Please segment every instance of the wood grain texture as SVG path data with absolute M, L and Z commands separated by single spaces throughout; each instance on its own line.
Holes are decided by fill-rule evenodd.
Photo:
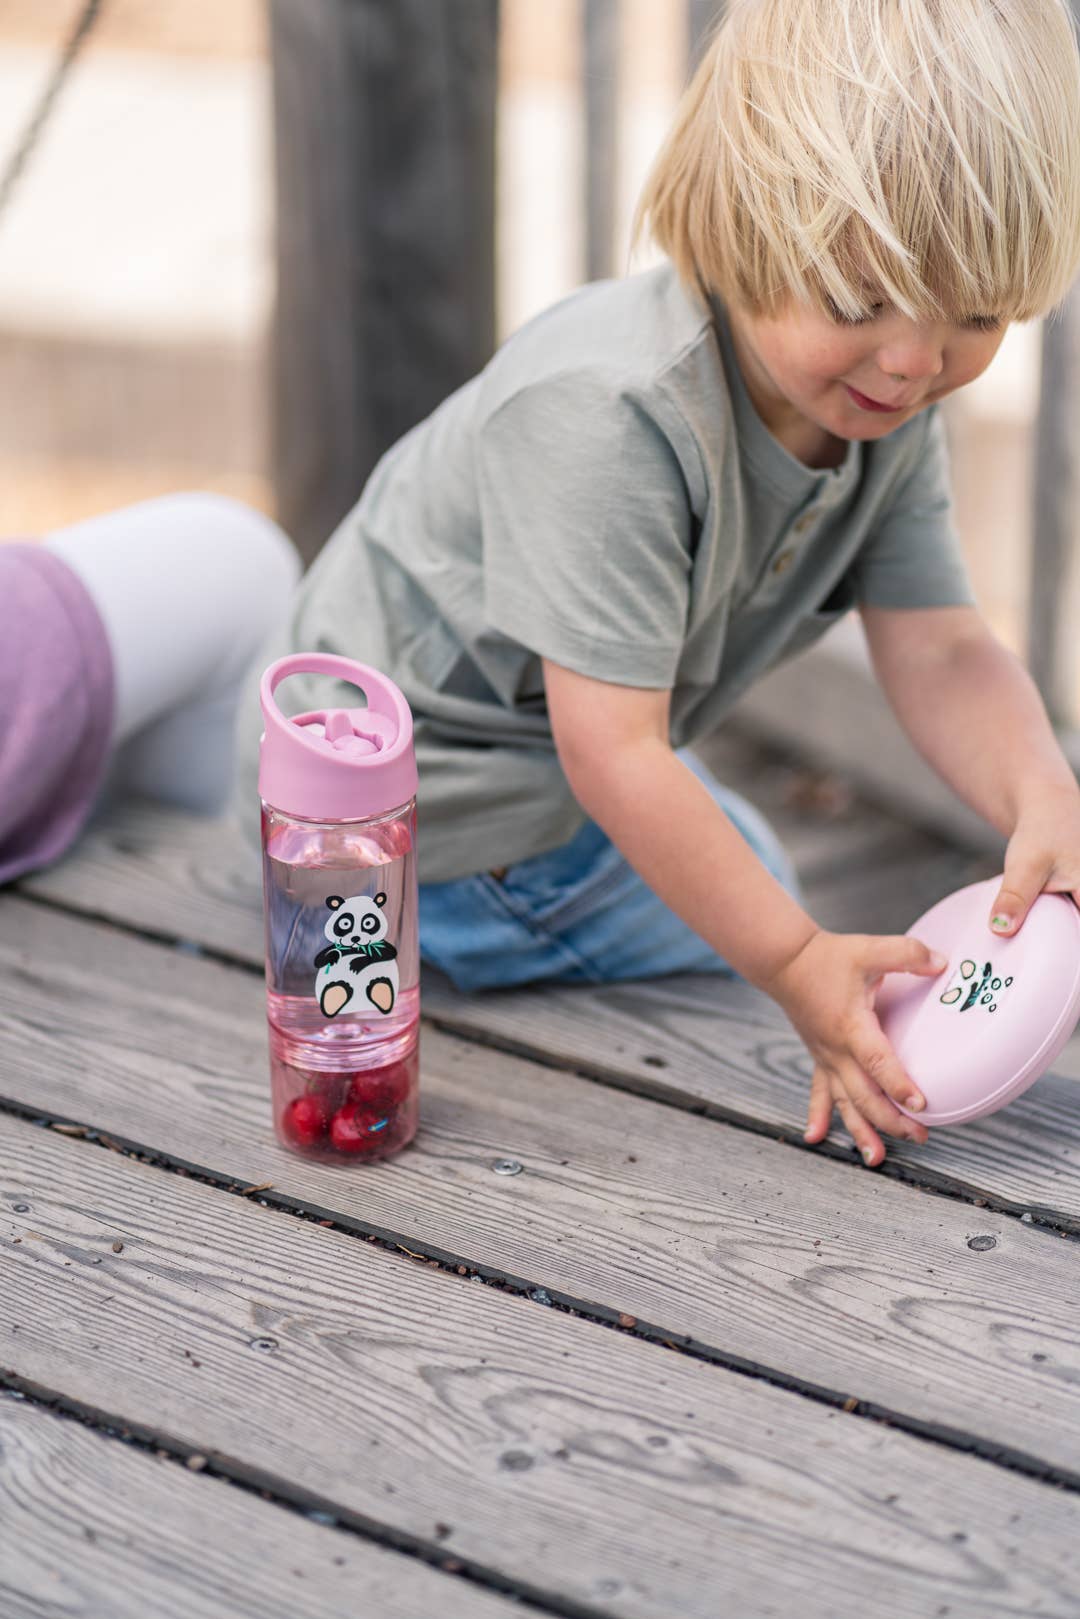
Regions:
M 0 1247 L 2 1361 L 21 1376 L 197 1449 L 228 1471 L 269 1473 L 422 1541 L 449 1524 L 444 1549 L 538 1588 L 628 1619 L 715 1619 L 719 1602 L 745 1619 L 799 1612 L 815 1619 L 866 1619 L 867 1593 L 887 1589 L 890 1619 L 924 1619 L 932 1598 L 956 1619 L 1080 1613 L 1080 1498 L 801 1398 L 375 1249 L 342 1233 L 268 1212 L 241 1199 L 6 1118 L 0 1127 L 0 1175 L 11 1229 Z
M 446 1029 L 602 1078 L 606 1083 L 800 1137 L 804 1124 L 811 1066 L 806 1048 L 774 1001 L 743 984 L 685 976 L 594 988 L 543 986 L 469 996 L 459 993 L 441 975 L 428 969 L 423 977 L 422 1008 Z M 21 884 L 23 890 L 60 906 L 212 949 L 261 969 L 263 950 L 257 863 L 228 824 L 133 803 L 120 809 L 84 838 L 73 857 Z M 1080 1075 L 1080 1036 L 1074 1036 L 1050 1074 L 1005 1111 L 960 1129 L 935 1131 L 924 1149 L 887 1138 L 889 1159 L 931 1185 L 992 1198 L 1007 1209 L 1045 1213 L 1080 1231 L 1080 1119 L 1073 1082 L 1059 1075 Z M 856 869 L 842 877 L 842 904 L 864 905 L 875 879 Z M 913 873 L 902 859 L 886 877 L 894 897 L 911 891 Z M 852 1150 L 850 1138 L 835 1119 L 830 1141 Z M 950 888 L 948 881 L 924 897 L 929 904 Z
M 248 975 L 11 900 L 0 906 L 0 1007 L 6 1031 L 3 1094 L 11 1101 L 83 1123 L 184 1164 L 253 1186 L 271 1182 L 275 1198 L 529 1287 L 613 1321 L 625 1314 L 663 1338 L 690 1339 L 702 1352 L 770 1371 L 773 1376 L 872 1403 L 912 1423 L 934 1426 L 1080 1473 L 1080 1311 L 1075 1297 L 1075 1244 L 1006 1216 L 941 1199 L 809 1152 L 426 1031 L 422 1040 L 422 1120 L 417 1143 L 389 1164 L 350 1170 L 310 1163 L 277 1147 L 270 1132 L 261 985 Z M 49 966 L 64 951 L 69 962 L 65 1015 L 56 1017 Z M 518 1158 L 525 1172 L 509 1179 L 491 1173 L 495 1159 Z
M 423 1004 L 426 1015 L 444 1029 L 536 1057 L 625 1089 L 707 1111 L 716 1117 L 772 1130 L 792 1141 L 801 1139 L 812 1064 L 805 1047 L 775 1004 L 746 985 L 688 976 L 639 984 L 592 987 L 544 987 L 465 997 L 432 972 L 424 978 Z M 927 1186 L 993 1200 L 998 1207 L 1020 1214 L 1031 1211 L 1072 1231 L 1080 1231 L 1080 1093 L 1075 1080 L 1050 1074 L 999 1113 L 960 1127 L 933 1130 L 925 1147 L 885 1136 L 889 1165 Z M 855 1154 L 850 1138 L 834 1116 L 830 1142 Z
M 418 1560 L 330 1527 L 164 1456 L 159 1457 L 9 1394 L 0 1394 L 0 1510 L 4 1547 L 0 1563 L 0 1610 L 6 1619 L 52 1619 L 61 1614 L 106 1619 L 340 1619 L 359 1610 L 382 1619 L 414 1619 L 423 1612 L 445 1619 L 510 1619 L 535 1609 L 445 1574 Z

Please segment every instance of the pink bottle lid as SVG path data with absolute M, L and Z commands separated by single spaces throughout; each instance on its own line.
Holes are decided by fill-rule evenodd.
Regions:
M 917 1114 L 900 1106 L 901 1112 L 930 1126 L 965 1122 L 993 1113 L 1015 1099 L 1044 1073 L 1066 1044 L 1080 1015 L 1080 911 L 1068 895 L 1040 894 L 1017 934 L 1001 938 L 988 927 L 991 908 L 1004 879 L 998 877 L 964 887 L 935 904 L 906 932 L 947 957 L 948 967 L 935 977 L 888 973 L 878 991 L 875 1008 L 885 1034 L 906 1071 L 925 1097 L 927 1107 Z
M 418 781 L 413 742 L 413 724 L 410 709 L 401 691 L 391 680 L 370 667 L 337 655 L 296 653 L 278 660 L 266 669 L 260 683 L 260 698 L 265 728 L 260 744 L 259 792 L 262 800 L 283 813 L 312 821 L 360 820 L 406 805 L 416 796 Z M 304 673 L 332 675 L 359 688 L 367 698 L 368 707 L 319 709 L 290 718 L 282 713 L 273 697 L 277 686 L 288 676 Z

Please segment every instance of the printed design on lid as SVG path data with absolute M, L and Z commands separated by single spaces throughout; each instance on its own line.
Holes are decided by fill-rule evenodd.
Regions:
M 987 961 L 979 974 L 975 960 L 966 959 L 961 962 L 948 987 L 939 997 L 942 1004 L 956 1007 L 961 1013 L 980 1006 L 991 1013 L 998 1009 L 998 993 L 1011 986 L 1013 982 L 1013 976 L 1003 978 L 994 975 L 992 963 Z
M 382 910 L 388 896 L 381 892 L 372 897 L 357 896 L 346 898 L 336 895 L 329 896 L 326 901 L 331 913 L 324 926 L 324 933 L 330 943 L 315 956 L 314 965 L 319 969 L 315 981 L 315 994 L 324 1015 L 329 1018 L 335 1017 L 354 1000 L 365 1000 L 385 1015 L 391 1011 L 398 994 L 397 950 L 387 939 L 388 923 Z

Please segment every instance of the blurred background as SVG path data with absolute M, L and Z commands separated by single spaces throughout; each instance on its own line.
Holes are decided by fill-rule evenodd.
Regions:
M 273 330 L 278 265 L 285 262 L 290 329 L 311 342 L 296 314 L 298 274 L 332 303 L 340 241 L 329 240 L 322 264 L 297 271 L 299 247 L 288 253 L 292 222 L 274 216 L 303 209 L 327 172 L 313 140 L 335 140 L 333 126 L 294 136 L 297 106 L 321 101 L 318 77 L 301 87 L 291 63 L 312 56 L 311 27 L 327 0 L 104 0 L 53 107 L 0 214 L 0 534 L 34 534 L 101 510 L 182 487 L 227 491 L 289 521 L 294 517 L 274 446 L 319 415 L 294 382 L 304 358 L 292 353 L 274 405 Z M 368 71 L 384 98 L 433 69 L 443 77 L 425 89 L 424 106 L 442 105 L 454 71 L 473 72 L 470 42 L 492 33 L 495 167 L 493 342 L 590 275 L 641 267 L 651 259 L 629 257 L 629 225 L 636 193 L 680 93 L 711 8 L 676 0 L 428 0 L 427 17 L 461 59 L 439 67 L 433 34 L 426 64 L 404 43 L 372 34 Z M 1025 656 L 1031 567 L 1033 431 L 1038 407 L 1041 331 L 1014 327 L 989 373 L 946 407 L 955 460 L 958 521 L 980 606 L 1003 641 Z M 0 0 L 0 173 L 4 169 L 84 7 L 84 0 Z M 338 447 L 339 506 L 357 496 L 367 467 Z M 453 215 L 462 205 L 452 175 L 430 206 Z M 483 319 L 474 314 L 459 366 L 484 346 Z M 314 511 L 308 552 L 325 537 L 334 514 Z M 278 101 L 278 150 L 292 170 L 275 182 L 274 92 Z M 430 384 L 439 396 L 453 386 L 453 357 Z M 329 94 L 327 120 L 339 95 L 348 108 L 347 84 Z M 372 349 L 372 370 L 391 363 Z

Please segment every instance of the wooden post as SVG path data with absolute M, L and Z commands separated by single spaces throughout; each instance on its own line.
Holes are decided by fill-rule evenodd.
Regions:
M 494 175 L 498 0 L 270 0 L 277 208 L 277 299 L 273 338 L 273 471 L 279 519 L 309 561 L 355 501 L 378 456 L 488 360 L 495 343 Z
M 619 0 L 584 0 L 582 16 L 582 61 L 585 119 L 585 239 L 586 281 L 610 277 L 614 272 L 615 191 L 617 167 L 617 105 Z
M 1032 541 L 1030 558 L 1027 661 L 1074 768 L 1080 767 L 1080 740 L 1076 732 L 1080 694 L 1080 661 L 1077 630 L 1080 616 L 1080 407 L 1075 396 L 1080 385 L 1080 285 L 1077 281 L 1068 293 L 1059 315 L 1046 321 L 1042 332 L 1040 398 L 1035 426 L 1032 483 Z M 1080 27 L 1080 0 L 1069 0 L 1075 23 Z
M 723 8 L 724 0 L 686 0 L 688 61 L 688 79 L 696 69 L 711 38 L 714 27 Z
M 1033 475 L 1033 527 L 1029 590 L 1028 663 L 1053 723 L 1060 726 L 1076 726 L 1080 680 L 1080 412 L 1076 396 L 1080 380 L 1080 287 L 1074 287 L 1064 302 L 1060 317 L 1046 321 L 1043 330 L 1039 409 L 1034 430 Z

